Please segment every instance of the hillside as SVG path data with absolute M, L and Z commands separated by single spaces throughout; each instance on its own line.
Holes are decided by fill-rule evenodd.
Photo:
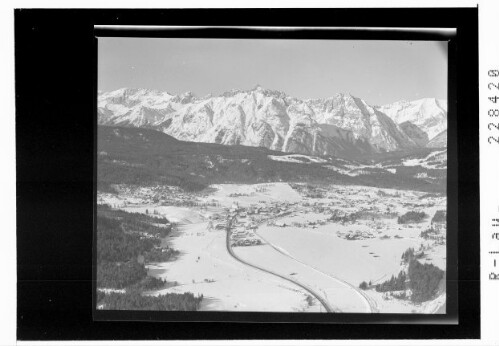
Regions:
M 408 137 L 410 138 L 421 147 L 426 147 L 429 141 L 428 134 L 420 129 L 417 125 L 414 124 L 409 121 L 402 122 L 404 123 L 399 124 L 401 128 Z
M 378 110 L 386 114 L 397 123 L 400 124 L 408 121 L 417 126 L 428 135 L 429 140 L 431 140 L 440 133 L 447 129 L 447 102 L 444 100 L 440 100 L 433 98 L 425 98 L 420 100 L 410 101 L 401 101 L 379 107 Z
M 445 191 L 445 182 L 439 172 L 438 179 L 421 179 L 413 176 L 418 173 L 434 174 L 435 169 L 431 167 L 414 166 L 406 167 L 402 161 L 409 153 L 394 153 L 380 154 L 376 159 L 362 162 L 332 157 L 318 157 L 296 154 L 291 154 L 259 148 L 237 145 L 230 146 L 215 144 L 180 141 L 166 134 L 152 130 L 123 127 L 98 126 L 97 168 L 99 190 L 109 190 L 112 184 L 133 184 L 144 185 L 157 183 L 178 186 L 188 190 L 200 190 L 214 183 L 250 183 L 288 181 L 297 182 L 301 181 L 322 183 L 351 184 L 429 191 Z M 431 149 L 421 149 L 419 154 L 409 154 L 423 159 L 431 153 Z M 382 167 L 381 162 L 391 159 L 387 167 Z
M 432 148 L 442 148 L 447 147 L 447 130 L 444 130 L 432 139 L 427 145 L 427 147 Z

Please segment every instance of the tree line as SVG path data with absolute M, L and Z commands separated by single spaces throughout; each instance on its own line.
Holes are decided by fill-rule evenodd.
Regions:
M 435 214 L 432 219 L 432 223 L 435 222 L 443 223 L 446 222 L 446 211 L 444 210 L 437 210 Z
M 427 216 L 426 212 L 421 212 L 410 211 L 401 216 L 399 216 L 397 220 L 398 224 L 417 223 L 423 221 Z
M 143 296 L 140 291 L 132 290 L 123 294 L 113 292 L 109 294 L 104 294 L 99 293 L 97 296 L 97 306 L 103 305 L 105 309 L 114 310 L 142 310 L 165 311 L 195 311 L 199 309 L 204 295 L 196 296 L 189 292 L 181 294 L 168 293 L 164 295 L 154 296 Z
M 153 224 L 166 224 L 169 220 L 111 209 L 107 206 L 98 206 L 97 215 L 97 287 L 104 288 L 125 289 L 125 293 L 116 293 L 104 294 L 98 291 L 97 296 L 98 306 L 103 304 L 105 309 L 148 310 L 197 310 L 203 297 L 195 297 L 191 294 L 170 294 L 166 296 L 152 297 L 144 296 L 143 291 L 159 290 L 169 284 L 164 280 L 148 276 L 144 263 L 168 261 L 179 255 L 178 251 L 170 247 L 160 248 L 161 240 L 159 236 L 167 235 L 172 228 L 159 227 Z M 143 236 L 148 235 L 153 237 Z
M 402 254 L 403 261 L 408 264 L 407 273 L 401 270 L 397 276 L 392 275 L 390 279 L 375 285 L 374 287 L 377 292 L 400 291 L 410 289 L 412 293 L 410 300 L 416 303 L 419 303 L 433 299 L 438 292 L 439 285 L 444 276 L 445 272 L 432 264 L 422 264 L 417 260 L 421 257 L 421 253 L 415 253 L 414 248 L 410 248 Z M 368 285 L 364 280 L 358 287 L 365 290 L 372 287 L 371 282 Z

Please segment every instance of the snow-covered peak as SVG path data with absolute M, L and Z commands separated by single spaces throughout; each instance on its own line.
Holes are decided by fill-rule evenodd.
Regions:
M 194 93 L 190 91 L 186 92 L 185 92 L 179 95 L 173 96 L 171 99 L 172 103 L 173 102 L 184 104 L 187 104 L 195 101 L 196 99 L 196 97 Z
M 257 87 L 257 88 L 253 90 L 253 92 L 258 93 L 266 97 L 273 97 L 283 99 L 288 98 L 288 95 L 285 93 L 281 91 L 269 89 L 264 88 L 260 86 Z
M 313 98 L 303 100 L 306 102 L 312 102 L 316 103 L 320 102 L 324 102 L 332 100 L 339 100 L 352 97 L 352 95 L 346 92 L 337 92 L 339 93 L 330 94 L 332 95 L 327 97 L 321 98 Z
M 360 98 L 347 93 L 334 94 L 330 97 L 321 99 L 301 100 L 278 90 L 271 90 L 258 85 L 249 90 L 234 89 L 217 96 L 207 95 L 198 99 L 191 91 L 176 95 L 154 90 L 142 89 L 122 89 L 98 95 L 99 124 L 154 128 L 181 140 L 224 144 L 229 145 L 238 144 L 252 146 L 261 146 L 276 150 L 311 155 L 333 155 L 345 152 L 361 154 L 373 151 L 390 151 L 410 148 L 420 146 L 404 132 L 401 127 L 386 115 L 376 109 Z
M 128 98 L 137 98 L 147 96 L 173 96 L 167 92 L 157 90 L 153 89 L 137 88 L 121 88 L 116 90 L 107 92 L 101 91 L 100 90 L 99 97 L 102 98 L 125 97 Z
M 416 125 L 421 129 L 428 134 L 430 140 L 443 131 L 447 129 L 447 103 L 445 100 L 441 100 L 434 98 L 424 98 L 419 100 L 409 101 L 400 101 L 379 107 L 378 110 L 386 114 L 398 124 L 403 123 L 408 121 Z
M 228 91 L 222 93 L 217 97 L 231 98 L 240 95 L 243 97 L 247 95 L 260 95 L 264 97 L 286 98 L 291 98 L 287 94 L 281 91 L 270 89 L 264 87 L 258 84 L 250 89 L 232 89 Z
M 221 94 L 220 95 L 220 96 L 225 97 L 232 97 L 242 92 L 244 92 L 240 89 L 232 89 Z

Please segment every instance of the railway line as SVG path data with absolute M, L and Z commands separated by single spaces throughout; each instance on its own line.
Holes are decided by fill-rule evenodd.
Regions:
M 288 257 L 314 270 L 331 278 L 355 291 L 358 295 L 362 297 L 362 298 L 369 308 L 369 312 L 378 314 L 379 310 L 375 301 L 365 293 L 358 288 L 353 285 L 330 274 L 324 272 L 304 262 L 303 262 L 287 253 L 283 251 L 277 246 L 272 243 L 263 237 L 262 235 L 255 232 L 261 238 L 268 244 L 277 251 L 283 255 Z

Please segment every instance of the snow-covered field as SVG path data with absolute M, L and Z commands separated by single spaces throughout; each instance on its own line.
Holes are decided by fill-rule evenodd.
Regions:
M 200 222 L 181 226 L 176 234 L 168 240 L 169 245 L 180 251 L 180 257 L 174 261 L 149 266 L 150 275 L 163 278 L 171 282 L 176 281 L 180 285 L 153 293 L 156 294 L 192 292 L 196 295 L 202 294 L 204 298 L 202 310 L 243 311 L 271 311 L 294 312 L 304 311 L 311 312 L 320 310 L 318 305 L 309 306 L 306 300 L 307 293 L 300 288 L 274 276 L 243 265 L 231 257 L 226 250 L 226 237 L 225 232 L 207 232 L 207 222 Z M 166 217 L 171 217 L 169 213 L 164 213 Z
M 295 154 L 291 154 L 289 155 L 285 155 L 279 156 L 271 155 L 267 156 L 272 160 L 285 162 L 304 163 L 325 163 L 328 161 L 327 160 L 317 157 L 305 155 Z
M 130 206 L 121 208 L 121 209 L 132 213 L 136 213 L 149 214 L 152 216 L 156 215 L 158 216 L 165 216 L 172 222 L 182 224 L 187 224 L 200 223 L 206 220 L 209 214 L 200 212 L 193 212 L 193 210 L 189 208 L 184 207 L 168 206 L 159 206 L 140 205 L 136 206 Z
M 447 155 L 447 149 L 433 152 L 423 158 L 406 159 L 401 162 L 405 166 L 419 166 L 430 169 L 434 168 L 438 164 L 440 168 L 446 169 Z
M 335 312 L 372 312 L 367 300 L 363 298 L 359 292 L 343 282 L 305 262 L 295 259 L 287 255 L 286 248 L 282 254 L 283 249 L 275 248 L 268 244 L 260 246 L 238 247 L 235 250 L 237 255 L 247 262 L 258 265 L 266 269 L 291 277 L 303 284 L 312 289 L 328 301 L 330 305 Z
M 360 282 L 381 283 L 401 271 L 401 255 L 406 249 L 424 247 L 426 255 L 419 261 L 433 264 L 442 269 L 446 270 L 446 245 L 421 238 L 419 233 L 429 227 L 431 218 L 437 210 L 446 210 L 446 198 L 413 191 L 402 191 L 360 186 L 325 186 L 313 191 L 303 191 L 302 187 L 285 183 L 248 184 L 212 185 L 209 193 L 192 196 L 192 200 L 200 204 L 215 203 L 212 207 L 192 207 L 165 205 L 150 202 L 151 189 L 117 194 L 99 194 L 98 202 L 117 206 L 122 210 L 166 217 L 180 226 L 175 233 L 164 239 L 164 243 L 180 251 L 181 255 L 174 261 L 148 265 L 149 274 L 178 284 L 172 287 L 151 294 L 192 292 L 204 296 L 202 309 L 232 311 L 297 311 L 316 312 L 325 311 L 324 306 L 305 289 L 271 273 L 276 273 L 301 284 L 329 303 L 334 312 L 362 312 L 445 313 L 445 290 L 432 301 L 417 305 L 407 300 L 390 298 L 371 289 L 363 291 L 358 288 Z M 233 253 L 243 261 L 269 271 L 269 273 L 251 267 L 231 256 L 227 248 L 226 229 L 215 229 L 210 226 L 211 220 L 220 215 L 225 219 L 231 217 L 237 220 L 233 229 L 244 229 L 253 237 L 261 239 L 263 245 L 232 247 Z M 418 224 L 398 225 L 396 216 L 413 210 L 425 212 L 430 216 Z M 361 212 L 362 217 L 345 223 L 331 217 L 348 215 Z M 353 240 L 346 239 L 352 234 L 362 234 L 360 238 Z
M 400 272 L 400 256 L 408 248 L 416 244 L 410 239 L 394 239 L 380 240 L 379 238 L 350 241 L 337 237 L 333 230 L 333 226 L 322 226 L 319 230 L 307 230 L 292 228 L 281 229 L 274 227 L 264 227 L 257 232 L 272 243 L 284 249 L 292 256 L 326 273 L 332 274 L 357 286 L 361 282 L 371 280 L 375 283 Z M 376 254 L 380 257 L 372 257 Z
M 215 200 L 220 203 L 222 207 L 229 207 L 236 202 L 241 206 L 248 206 L 252 204 L 257 204 L 261 201 L 265 201 L 265 203 L 276 202 L 298 202 L 302 199 L 300 195 L 286 183 L 274 183 L 270 184 L 255 184 L 251 185 L 241 184 L 224 184 L 212 185 L 212 187 L 216 189 L 216 192 L 205 198 L 206 201 Z M 230 197 L 234 194 L 239 194 L 241 195 Z

